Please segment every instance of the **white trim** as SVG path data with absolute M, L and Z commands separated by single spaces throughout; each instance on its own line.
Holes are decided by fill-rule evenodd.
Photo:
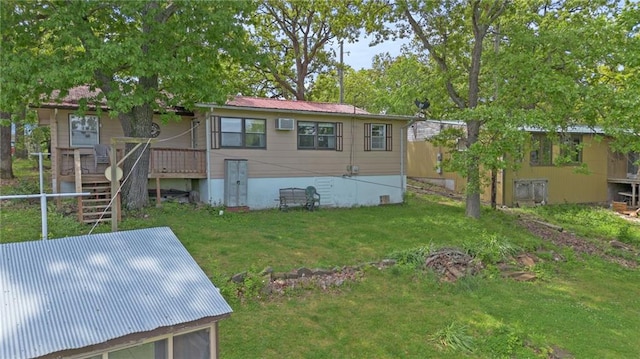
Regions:
M 68 116 L 69 144 L 70 147 L 79 148 L 92 148 L 96 144 L 100 144 L 100 129 L 101 125 L 100 120 L 100 116 L 94 115 L 87 115 L 81 116 L 74 114 L 70 113 Z M 95 132 L 95 143 L 85 144 L 74 144 L 73 141 L 74 135 L 74 131 L 76 135 L 79 133 L 83 135 L 87 138 L 91 139 L 91 135 Z M 95 119 L 96 125 L 95 131 L 93 128 L 88 128 L 85 123 L 85 128 L 73 129 L 72 121 L 86 121 L 91 119 Z

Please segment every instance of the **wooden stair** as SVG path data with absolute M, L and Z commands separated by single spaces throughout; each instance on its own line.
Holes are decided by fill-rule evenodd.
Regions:
M 95 180 L 87 181 L 82 183 L 82 192 L 86 192 L 91 193 L 91 195 L 79 197 L 78 200 L 78 220 L 85 223 L 110 222 L 112 217 L 112 211 L 110 207 L 108 207 L 111 200 L 111 183 L 105 179 L 103 180 Z M 119 205 L 119 201 L 114 201 L 113 205 Z

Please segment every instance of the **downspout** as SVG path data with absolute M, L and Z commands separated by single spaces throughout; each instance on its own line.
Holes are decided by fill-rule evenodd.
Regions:
M 405 130 L 411 126 L 416 122 L 416 119 L 412 119 L 409 123 L 401 127 L 401 133 L 400 154 L 401 158 L 400 165 L 400 169 L 401 193 L 404 202 L 404 197 L 406 190 L 406 182 L 404 178 L 405 176 L 405 156 L 406 158 L 405 151 L 405 143 L 406 137 Z
M 207 184 L 208 204 L 213 205 L 212 191 L 211 176 L 211 136 L 210 138 L 211 131 L 211 126 L 212 110 L 207 115 L 205 119 L 205 132 L 206 130 L 205 136 L 206 142 L 205 140 L 206 148 L 206 176 Z

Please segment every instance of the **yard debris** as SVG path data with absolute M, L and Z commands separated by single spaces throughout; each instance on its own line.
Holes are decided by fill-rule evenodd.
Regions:
M 442 280 L 446 281 L 453 282 L 467 275 L 476 275 L 483 267 L 482 263 L 463 251 L 456 249 L 442 249 L 432 253 L 425 259 L 425 266 L 433 270 L 441 276 Z

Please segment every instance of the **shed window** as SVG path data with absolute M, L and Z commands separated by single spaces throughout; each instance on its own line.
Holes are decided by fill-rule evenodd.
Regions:
M 568 163 L 573 164 L 582 163 L 582 135 L 568 135 L 563 138 L 563 141 L 561 147 L 560 155 L 562 159 Z
M 209 330 L 207 329 L 197 331 L 176 336 L 173 337 L 173 358 L 176 359 L 205 358 L 209 358 L 210 349 L 209 336 Z
M 110 359 L 167 359 L 167 340 L 167 339 L 151 342 L 115 351 L 109 352 L 107 357 Z
M 544 134 L 533 134 L 531 138 L 531 142 L 530 163 L 533 166 L 548 166 L 552 164 L 552 143 L 550 139 Z

